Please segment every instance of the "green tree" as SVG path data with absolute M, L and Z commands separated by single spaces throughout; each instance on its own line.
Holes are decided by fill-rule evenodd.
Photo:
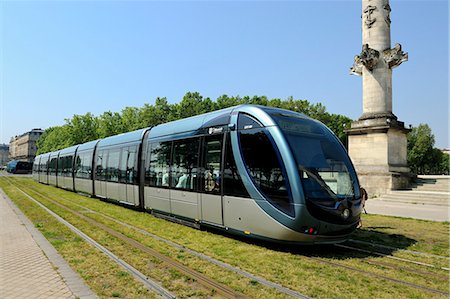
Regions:
M 216 110 L 222 109 L 242 104 L 242 102 L 241 98 L 237 97 L 230 97 L 227 95 L 222 95 L 217 99 L 215 103 L 216 107 L 215 106 Z
M 98 134 L 99 128 L 98 119 L 92 114 L 89 112 L 84 115 L 75 115 L 70 119 L 66 119 L 66 125 L 68 129 L 68 141 L 70 146 L 87 142 L 98 139 L 100 134 Z
M 421 124 L 417 127 L 414 127 L 408 135 L 407 140 L 407 148 L 408 152 L 407 154 L 408 164 L 412 171 L 418 174 L 424 174 L 428 172 L 431 167 L 433 163 L 433 157 L 436 158 L 436 152 L 433 151 L 433 147 L 435 142 L 435 139 L 430 127 L 426 124 Z
M 54 151 L 65 148 L 71 146 L 69 132 L 68 128 L 65 124 L 64 126 L 58 126 L 47 128 L 37 141 L 37 147 L 38 149 L 37 154 L 41 154 Z
M 211 106 L 211 101 L 207 98 L 208 102 L 205 106 L 205 101 L 201 95 L 197 92 L 187 92 L 179 104 L 175 104 L 176 109 L 177 113 L 177 119 L 181 119 L 197 115 L 208 112 L 210 112 Z
M 99 138 L 103 138 L 115 135 L 124 132 L 124 130 L 122 118 L 121 114 L 120 114 L 116 112 L 107 111 L 98 117 L 98 134 Z
M 122 131 L 119 133 L 123 133 L 132 131 L 146 127 L 146 125 L 142 119 L 141 120 L 141 116 L 140 109 L 135 107 L 127 107 L 122 110 L 121 114 L 122 124 Z
M 444 174 L 449 175 L 450 173 L 450 158 L 449 154 L 445 153 L 444 152 L 441 160 L 440 163 L 440 174 Z
M 66 124 L 62 127 L 49 128 L 48 132 L 44 134 L 39 145 L 40 154 L 55 149 L 82 143 L 97 139 L 156 125 L 225 108 L 242 104 L 253 104 L 280 108 L 302 113 L 321 121 L 335 132 L 345 145 L 347 136 L 344 132 L 345 127 L 349 125 L 351 121 L 347 116 L 331 114 L 326 111 L 326 107 L 320 103 L 313 104 L 306 100 L 298 100 L 291 97 L 284 99 L 275 98 L 270 100 L 265 96 L 235 96 L 221 95 L 215 102 L 208 98 L 204 98 L 199 92 L 187 92 L 181 101 L 177 104 L 169 104 L 166 98 L 157 98 L 154 105 L 146 104 L 142 108 L 130 107 L 124 108 L 120 113 L 108 111 L 96 117 L 90 113 L 83 115 L 75 115 L 71 118 L 66 120 Z

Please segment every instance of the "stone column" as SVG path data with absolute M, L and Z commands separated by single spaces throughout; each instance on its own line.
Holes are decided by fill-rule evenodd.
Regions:
M 406 134 L 409 130 L 404 127 L 404 123 L 399 121 L 392 111 L 392 70 L 408 59 L 408 54 L 403 52 L 400 43 L 391 49 L 390 27 L 391 23 L 390 15 L 391 9 L 388 0 L 362 0 L 362 52 L 354 57 L 354 63 L 350 70 L 351 74 L 362 76 L 363 84 L 363 112 L 360 118 L 352 123 L 351 128 L 346 131 L 349 136 L 349 153 L 357 170 L 362 185 L 372 194 L 381 194 L 393 189 L 407 188 L 411 176 L 407 167 Z

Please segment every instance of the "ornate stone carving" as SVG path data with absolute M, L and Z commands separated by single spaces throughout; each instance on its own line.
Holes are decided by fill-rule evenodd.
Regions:
M 389 4 L 387 4 L 389 3 L 385 4 L 383 8 L 386 12 L 385 20 L 388 26 L 390 27 L 391 21 L 390 16 L 391 8 Z
M 376 20 L 377 19 L 372 17 L 373 12 L 378 8 L 375 6 L 369 5 L 364 9 L 363 14 L 364 12 L 365 23 L 368 28 L 371 28 L 376 21 Z
M 361 59 L 359 55 L 355 55 L 354 59 L 354 63 L 352 67 L 350 69 L 350 74 L 357 75 L 357 76 L 361 76 L 362 74 L 362 69 L 363 65 Z
M 369 48 L 368 44 L 364 44 L 361 51 L 360 55 L 356 55 L 354 58 L 354 63 L 352 67 L 350 69 L 350 74 L 353 74 L 361 76 L 362 74 L 362 67 L 364 66 L 370 71 L 372 71 L 376 65 L 377 65 L 380 53 L 376 50 L 371 48 Z
M 404 53 L 400 44 L 398 43 L 397 43 L 394 48 L 385 50 L 383 52 L 383 58 L 386 63 L 391 69 L 396 67 L 400 65 L 403 62 L 408 60 L 408 53 Z

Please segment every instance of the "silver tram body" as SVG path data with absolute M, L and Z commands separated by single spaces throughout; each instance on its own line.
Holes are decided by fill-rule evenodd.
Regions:
M 332 243 L 345 240 L 358 224 L 363 206 L 359 184 L 354 168 L 343 146 L 335 135 L 323 124 L 302 114 L 280 109 L 251 105 L 241 105 L 128 133 L 122 134 L 91 142 L 36 157 L 34 178 L 38 181 L 115 202 L 198 227 L 209 226 L 252 237 L 280 242 L 305 243 Z

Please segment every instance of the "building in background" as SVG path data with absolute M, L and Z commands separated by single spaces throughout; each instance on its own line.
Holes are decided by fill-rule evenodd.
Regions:
M 449 148 L 445 148 L 440 150 L 445 154 L 449 154 L 450 156 L 450 149 Z
M 9 145 L 5 144 L 0 144 L 0 166 L 5 166 L 10 159 L 9 158 Z
M 44 131 L 41 129 L 34 129 L 21 135 L 11 138 L 9 149 L 10 159 L 13 160 L 19 160 L 24 161 L 33 162 L 37 152 L 37 147 L 36 142 Z

